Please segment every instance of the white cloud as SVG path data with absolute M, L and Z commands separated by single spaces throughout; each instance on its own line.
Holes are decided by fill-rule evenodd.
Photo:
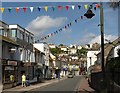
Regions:
M 88 33 L 88 31 L 84 30 L 87 32 L 83 33 L 86 35 L 84 37 L 80 39 L 76 42 L 74 43 L 76 44 L 85 45 L 83 44 L 88 44 L 88 42 L 89 42 L 94 38 L 97 36 L 93 33 Z
M 105 35 L 104 40 L 106 39 L 111 41 L 111 42 L 115 40 L 115 38 L 116 40 L 118 36 L 112 35 Z M 96 37 L 89 42 L 89 44 L 94 43 L 96 42 L 100 44 L 101 42 L 101 35 L 100 35 Z M 109 43 L 106 41 L 104 41 L 104 43 Z
M 47 31 L 51 28 L 59 27 L 65 23 L 67 19 L 66 17 L 50 18 L 52 17 L 48 16 L 40 16 L 38 17 L 29 23 L 27 27 L 25 28 L 32 32 L 37 36 L 42 34 Z

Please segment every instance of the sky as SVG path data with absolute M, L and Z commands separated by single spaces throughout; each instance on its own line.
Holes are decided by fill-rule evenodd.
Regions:
M 60 28 L 73 21 L 79 17 L 84 15 L 86 13 L 87 9 L 84 9 L 84 5 L 87 4 L 89 5 L 93 3 L 91 2 L 3 2 L 2 5 L 2 7 L 12 7 L 12 10 L 10 14 L 9 11 L 5 10 L 3 14 L 2 12 L 2 21 L 6 22 L 8 24 L 18 24 L 24 28 L 31 32 L 35 35 L 35 39 L 37 40 L 44 36 L 45 36 L 56 31 Z M 100 23 L 100 9 L 94 10 L 93 8 L 93 12 L 95 15 L 92 19 L 88 19 L 86 18 L 82 19 L 78 22 L 73 24 L 72 26 L 65 30 L 53 36 L 52 36 L 45 40 L 43 41 L 49 43 L 53 43 L 57 45 L 62 44 L 67 45 L 74 44 L 79 45 L 83 45 L 96 42 L 100 43 L 100 26 L 97 25 Z M 118 36 L 118 9 L 114 10 L 108 6 L 108 4 L 104 2 L 103 4 L 104 14 L 104 29 L 105 39 L 107 39 L 111 41 L 115 40 Z M 42 8 L 39 12 L 37 8 L 34 8 L 33 12 L 30 12 L 30 9 L 27 9 L 27 10 L 24 14 L 23 9 L 20 9 L 18 13 L 16 13 L 15 8 L 16 7 L 39 7 L 37 6 L 43 7 L 47 5 L 48 6 L 56 6 L 54 11 L 49 7 L 47 12 Z M 64 7 L 60 10 L 58 10 L 57 6 L 66 6 L 67 5 L 75 5 L 75 9 L 73 11 L 71 7 L 67 11 L 65 7 Z M 81 7 L 80 9 L 76 6 L 81 5 Z

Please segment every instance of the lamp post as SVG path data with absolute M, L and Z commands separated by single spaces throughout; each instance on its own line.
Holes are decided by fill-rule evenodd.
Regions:
M 100 22 L 99 27 L 100 25 L 101 39 L 101 66 L 103 74 L 103 83 L 105 80 L 105 75 L 104 62 L 104 22 L 103 9 L 102 2 L 100 2 L 100 7 L 99 5 L 100 11 Z M 84 15 L 85 16 L 89 19 L 90 19 L 95 15 L 90 8 Z M 103 86 L 104 88 L 104 85 Z

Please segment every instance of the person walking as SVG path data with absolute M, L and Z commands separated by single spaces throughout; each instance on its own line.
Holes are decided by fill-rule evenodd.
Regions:
M 22 87 L 25 87 L 26 85 L 26 77 L 24 73 L 22 76 Z
M 58 80 L 60 80 L 60 72 L 58 72 Z
M 29 77 L 27 74 L 26 79 L 26 86 L 30 86 Z

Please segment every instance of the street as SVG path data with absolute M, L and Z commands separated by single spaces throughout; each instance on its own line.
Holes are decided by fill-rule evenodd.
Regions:
M 77 76 L 73 78 L 68 78 L 64 80 L 57 82 L 59 83 L 54 83 L 47 86 L 41 87 L 37 89 L 32 90 L 32 92 L 35 91 L 75 91 L 76 88 L 79 87 L 80 82 L 81 78 L 80 76 Z

